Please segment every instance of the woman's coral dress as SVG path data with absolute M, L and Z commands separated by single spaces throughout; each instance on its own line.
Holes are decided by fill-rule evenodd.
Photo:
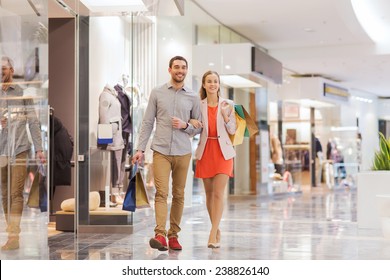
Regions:
M 208 138 L 205 147 L 203 155 L 201 159 L 197 161 L 195 173 L 195 178 L 209 178 L 213 177 L 218 174 L 225 174 L 233 178 L 233 159 L 225 160 L 222 153 L 218 140 L 217 127 L 217 120 L 218 106 L 214 107 L 208 106 Z

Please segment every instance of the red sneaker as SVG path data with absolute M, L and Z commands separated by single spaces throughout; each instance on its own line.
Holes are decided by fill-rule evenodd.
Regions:
M 173 237 L 169 238 L 169 248 L 173 250 L 182 250 L 182 247 L 178 241 L 177 237 Z
M 155 237 L 150 239 L 149 243 L 152 249 L 158 249 L 160 251 L 164 251 L 168 250 L 166 239 L 164 236 L 160 235 L 156 235 Z

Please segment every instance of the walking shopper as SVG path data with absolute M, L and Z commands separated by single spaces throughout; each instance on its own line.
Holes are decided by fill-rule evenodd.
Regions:
M 151 238 L 149 243 L 152 248 L 164 251 L 168 249 L 166 237 L 168 237 L 169 248 L 173 250 L 182 250 L 178 237 L 184 204 L 184 191 L 192 150 L 190 137 L 200 132 L 200 128 L 196 129 L 187 121 L 191 119 L 201 120 L 200 101 L 195 92 L 185 86 L 184 82 L 188 69 L 188 64 L 186 58 L 179 56 L 175 56 L 170 60 L 168 70 L 171 76 L 170 81 L 152 90 L 150 96 L 141 127 L 137 149 L 132 159 L 133 163 L 143 161 L 144 153 L 155 122 L 156 128 L 151 146 L 153 153 L 153 161 L 154 179 L 156 188 L 155 201 L 155 213 L 156 219 L 155 236 Z M 167 202 L 169 187 L 169 178 L 172 171 L 172 202 L 170 214 L 170 226 L 167 232 L 166 223 L 168 212 Z
M 198 146 L 195 155 L 197 160 L 195 177 L 203 179 L 206 196 L 206 204 L 212 226 L 209 234 L 208 245 L 209 248 L 220 248 L 220 233 L 219 226 L 223 212 L 224 196 L 225 187 L 230 177 L 233 177 L 233 158 L 236 154 L 229 136 L 234 134 L 236 130 L 236 122 L 233 101 L 220 97 L 220 79 L 218 73 L 214 71 L 208 71 L 203 75 L 202 82 L 202 86 L 200 90 L 202 119 L 203 125 L 196 120 L 189 120 L 196 127 L 203 126 Z
M 24 202 L 23 194 L 25 181 L 27 174 L 27 160 L 30 147 L 26 125 L 27 124 L 30 131 L 36 153 L 36 157 L 42 163 L 47 162 L 42 151 L 42 143 L 40 125 L 33 107 L 34 104 L 32 98 L 23 98 L 23 89 L 13 81 L 14 70 L 13 61 L 8 57 L 1 57 L 2 71 L 2 78 L 0 102 L 1 118 L 0 149 L 0 154 L 2 158 L 1 171 L 1 187 L 3 208 L 7 225 L 8 240 L 1 248 L 1 250 L 14 250 L 19 248 L 19 242 L 20 226 Z M 8 166 L 12 158 L 13 163 Z

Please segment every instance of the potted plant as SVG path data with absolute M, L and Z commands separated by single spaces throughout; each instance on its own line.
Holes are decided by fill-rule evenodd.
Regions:
M 382 170 L 386 170 L 386 171 L 390 170 L 390 138 L 386 139 L 384 135 L 380 132 L 379 131 L 380 141 L 379 145 L 380 149 L 375 154 L 372 170 L 377 171 Z
M 381 224 L 382 220 L 379 213 L 379 208 L 381 208 L 380 212 L 385 213 L 386 211 L 384 206 L 378 207 L 378 200 L 377 196 L 380 196 L 380 204 L 384 201 L 383 197 L 390 196 L 390 190 L 389 186 L 390 178 L 390 138 L 388 139 L 381 133 L 379 131 L 379 149 L 375 154 L 371 171 L 362 172 L 357 174 L 357 189 L 358 193 L 357 214 L 358 228 L 381 228 Z

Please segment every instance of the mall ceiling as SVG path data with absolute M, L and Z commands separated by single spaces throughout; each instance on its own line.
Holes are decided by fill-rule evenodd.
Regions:
M 339 82 L 353 92 L 370 93 L 382 97 L 390 97 L 390 0 L 241 0 L 188 0 L 197 4 L 221 23 L 246 37 L 251 41 L 267 50 L 270 55 L 282 62 L 283 66 L 286 71 L 285 79 L 291 79 L 291 75 L 298 76 L 320 76 Z M 351 2 L 365 2 L 373 4 L 377 13 L 371 21 L 379 20 L 384 26 L 379 36 L 382 41 L 376 43 L 369 37 L 360 24 L 354 12 Z M 28 3 L 34 3 L 37 7 L 43 0 L 0 0 L 1 6 L 6 6 L 8 10 L 25 8 L 32 9 Z M 142 0 L 159 6 L 167 0 Z M 66 2 L 75 2 L 75 0 L 60 0 Z
M 289 74 L 312 76 L 322 76 L 338 82 L 354 92 L 371 93 L 381 97 L 390 97 L 390 1 L 385 0 L 247 0 L 192 0 L 220 22 L 267 50 L 270 55 L 282 62 L 283 66 Z M 368 2 L 375 5 L 374 8 L 377 12 L 375 18 L 385 25 L 380 38 L 387 40 L 376 43 L 369 37 L 360 24 L 355 14 L 351 2 Z

